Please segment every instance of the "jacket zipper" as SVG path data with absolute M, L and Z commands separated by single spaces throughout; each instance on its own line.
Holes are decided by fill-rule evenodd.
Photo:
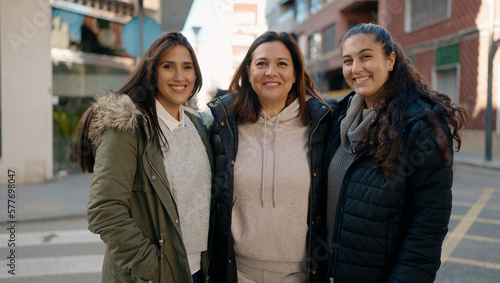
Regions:
M 161 233 L 161 236 L 159 241 L 160 247 L 160 282 L 164 282 L 163 279 L 163 275 L 164 255 L 164 245 L 165 239 L 164 241 L 165 235 L 165 233 Z
M 344 210 L 345 204 L 345 200 L 347 189 L 348 178 L 353 170 L 355 164 L 358 163 L 362 156 L 358 156 L 358 158 L 355 158 L 354 162 L 350 165 L 345 174 L 341 189 L 341 195 L 339 198 L 338 202 L 340 206 L 339 212 L 336 218 L 338 217 L 338 224 L 333 238 L 333 242 L 336 243 L 340 237 L 341 231 L 342 217 Z M 330 282 L 333 283 L 335 276 L 335 266 L 337 261 L 338 251 L 338 245 L 335 245 L 334 253 L 334 257 L 333 261 L 331 265 Z
M 311 141 L 313 136 L 315 132 L 318 128 L 321 122 L 329 112 L 329 108 L 318 121 L 318 122 L 310 135 L 309 141 L 308 142 L 309 146 L 309 150 L 310 160 L 312 160 L 312 146 Z M 312 218 L 311 220 L 312 214 L 313 191 L 311 188 L 311 194 L 309 206 L 309 223 L 312 223 Z M 309 246 L 308 251 L 308 258 L 312 257 L 311 256 L 311 253 L 312 237 L 309 237 L 309 241 L 308 246 Z M 310 272 L 311 272 L 310 268 L 310 264 L 308 264 L 308 273 L 307 271 L 308 277 L 308 282 L 310 282 Z M 312 175 L 311 177 L 311 184 L 312 182 Z M 311 234 L 311 231 L 309 231 L 309 234 Z M 311 167 L 312 169 L 312 165 L 311 163 Z M 311 227 L 310 230 L 312 229 Z

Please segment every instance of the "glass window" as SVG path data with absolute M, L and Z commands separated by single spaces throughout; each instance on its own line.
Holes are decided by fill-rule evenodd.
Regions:
M 51 43 L 53 103 L 53 136 L 54 172 L 64 170 L 73 171 L 76 167 L 69 154 L 74 131 L 81 116 L 88 106 L 90 100 L 97 95 L 112 90 L 117 91 L 127 80 L 135 66 L 135 59 L 124 50 L 121 40 L 121 33 L 124 24 L 113 20 L 100 18 L 53 7 L 52 20 Z
M 320 10 L 321 8 L 321 0 L 310 0 L 310 13 L 312 14 Z
M 308 52 L 309 42 L 308 44 L 309 39 L 307 35 L 305 34 L 301 34 L 298 36 L 298 40 L 297 40 L 301 51 L 302 51 L 304 57 L 307 58 L 309 57 Z
M 309 50 L 308 54 L 308 58 L 312 59 L 316 59 L 319 57 L 320 51 L 320 47 L 322 43 L 322 35 L 319 33 L 317 32 L 310 36 L 308 43 L 309 43 L 309 47 L 308 50 Z
M 450 0 L 407 0 L 408 13 L 409 19 L 409 30 L 413 30 L 427 26 L 449 18 L 450 16 Z
M 308 4 L 307 0 L 297 0 L 296 3 L 296 19 L 297 23 L 300 23 L 306 20 L 308 16 Z
M 130 57 L 124 50 L 121 40 L 121 33 L 123 24 L 80 14 L 56 8 L 53 8 L 52 21 L 51 47 L 55 48 L 68 49 L 76 51 L 117 56 Z
M 443 93 L 448 94 L 453 102 L 458 103 L 459 99 L 458 94 L 458 68 L 456 64 L 452 66 L 444 67 L 440 67 L 436 68 L 435 75 L 436 80 L 435 85 L 436 90 Z
M 326 53 L 335 50 L 336 46 L 336 26 L 335 24 L 326 28 L 323 33 L 324 40 L 323 41 L 323 53 Z

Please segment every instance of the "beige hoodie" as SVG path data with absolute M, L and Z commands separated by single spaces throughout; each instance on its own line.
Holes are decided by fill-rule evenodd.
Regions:
M 298 98 L 272 119 L 262 110 L 260 119 L 255 123 L 243 123 L 239 125 L 239 137 L 238 154 L 236 158 L 234 172 L 234 203 L 232 215 L 232 232 L 237 263 L 241 263 L 254 268 L 277 272 L 297 272 L 303 269 L 306 258 L 306 246 L 308 203 L 310 188 L 310 169 L 308 151 L 308 139 L 309 127 L 302 124 L 300 120 L 300 111 Z

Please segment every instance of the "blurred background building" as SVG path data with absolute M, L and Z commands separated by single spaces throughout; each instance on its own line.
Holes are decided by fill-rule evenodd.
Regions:
M 267 2 L 266 13 L 269 29 L 294 33 L 306 58 L 308 70 L 314 78 L 323 94 L 333 97 L 341 98 L 350 91 L 343 78 L 340 44 L 344 34 L 352 27 L 360 23 L 376 23 L 388 29 L 396 42 L 400 43 L 414 66 L 427 78 L 432 88 L 450 95 L 454 101 L 466 107 L 470 116 L 468 128 L 465 132 L 465 139 L 461 150 L 483 154 L 487 151 L 485 139 L 489 138 L 491 155 L 500 155 L 500 90 L 498 86 L 500 75 L 500 58 L 492 56 L 489 60 L 489 54 L 495 54 L 500 36 L 499 23 L 500 2 L 493 6 L 494 0 L 322 0 L 273 0 Z M 488 103 L 492 111 L 487 115 Z M 492 75 L 492 80 L 488 82 L 488 75 Z M 491 72 L 487 71 L 490 62 Z M 487 101 L 490 92 L 490 102 Z
M 7 168 L 16 171 L 16 181 L 20 183 L 33 183 L 52 179 L 55 173 L 72 171 L 75 167 L 70 158 L 69 151 L 72 137 L 76 124 L 91 98 L 110 89 L 118 89 L 127 79 L 136 64 L 136 59 L 125 51 L 121 36 L 124 25 L 139 13 L 139 1 L 135 0 L 6 0 L 0 2 L 0 59 L 1 65 L 0 94 L 1 108 L 0 173 L 0 183 L 7 183 Z M 193 1 L 155 0 L 143 0 L 143 16 L 153 18 L 165 31 L 182 29 L 192 5 Z
M 295 36 L 305 56 L 307 69 L 314 78 L 322 94 L 340 99 L 350 91 L 343 78 L 341 67 L 340 41 L 348 29 L 359 23 L 372 22 L 386 27 L 401 45 L 414 65 L 426 77 L 433 88 L 449 94 L 457 102 L 465 106 L 471 115 L 463 147 L 465 151 L 484 153 L 487 148 L 485 141 L 490 138 L 492 155 L 500 155 L 500 90 L 497 85 L 500 78 L 499 59 L 494 56 L 500 31 L 497 27 L 499 13 L 491 8 L 493 0 L 247 0 L 3 0 L 0 3 L 0 173 L 0 183 L 7 183 L 7 169 L 15 170 L 18 183 L 42 182 L 77 169 L 68 154 L 76 123 L 92 98 L 109 90 L 116 90 L 123 84 L 134 69 L 140 56 L 130 51 L 127 41 L 140 41 L 137 34 L 123 33 L 124 29 L 139 13 L 157 23 L 162 32 L 181 30 L 196 49 L 203 76 L 203 86 L 198 101 L 199 108 L 203 110 L 217 88 L 226 89 L 234 72 L 254 39 L 267 30 L 290 32 Z M 488 104 L 493 110 L 488 114 Z

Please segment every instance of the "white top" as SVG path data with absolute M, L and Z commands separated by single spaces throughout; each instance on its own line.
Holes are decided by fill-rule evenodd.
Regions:
M 156 98 L 156 109 L 158 117 L 162 120 L 170 131 L 174 131 L 174 130 L 185 126 L 184 119 L 184 109 L 182 105 L 180 105 L 179 110 L 179 114 L 180 122 L 176 119 L 167 111 L 164 108 L 161 104 Z

